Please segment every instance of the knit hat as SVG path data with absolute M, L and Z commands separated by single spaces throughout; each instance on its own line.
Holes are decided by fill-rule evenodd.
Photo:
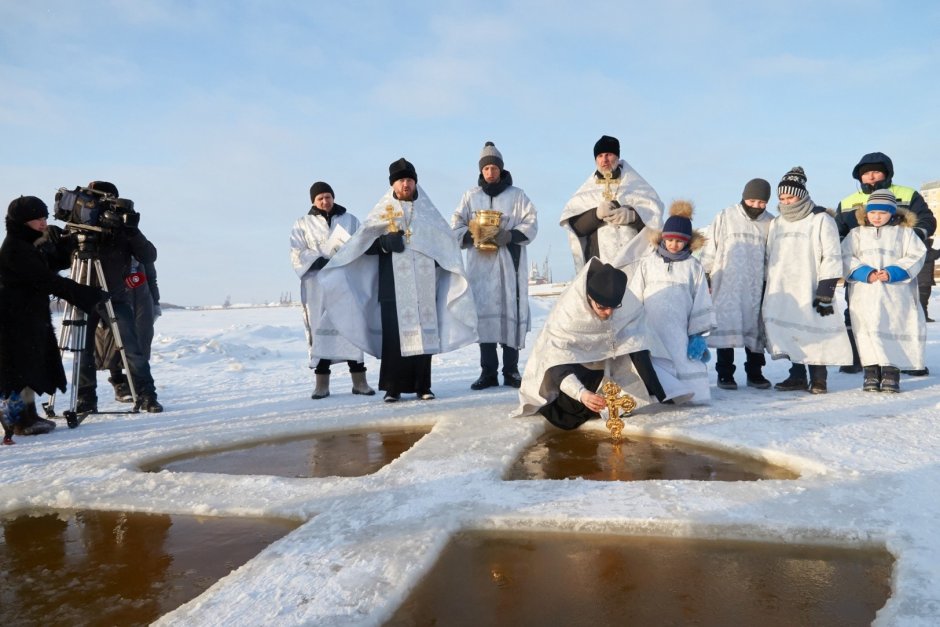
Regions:
M 620 155 L 620 144 L 618 139 L 604 134 L 594 145 L 594 157 L 596 158 L 599 154 L 606 153 L 612 153 L 619 157 Z
M 390 164 L 389 169 L 389 183 L 392 184 L 396 181 L 405 178 L 412 178 L 417 184 L 417 174 L 413 165 L 404 158 L 400 158 L 400 159 Z
M 760 178 L 755 178 L 747 182 L 742 193 L 742 200 L 756 200 L 769 201 L 771 193 L 771 187 L 769 182 Z
M 588 271 L 586 289 L 588 296 L 601 306 L 615 308 L 620 307 L 626 290 L 627 280 L 627 274 L 609 264 L 594 261 Z
M 670 216 L 665 222 L 662 233 L 662 239 L 671 238 L 689 242 L 692 237 L 692 227 L 691 218 L 694 210 L 694 206 L 691 202 L 683 200 L 679 200 L 672 203 L 669 210 Z
M 788 171 L 783 177 L 778 185 L 777 195 L 785 194 L 791 194 L 801 199 L 809 197 L 806 187 L 807 178 L 802 167 L 796 166 Z
M 317 181 L 311 186 L 310 191 L 310 198 L 312 203 L 319 194 L 328 193 L 335 198 L 335 194 L 331 186 L 326 183 L 321 181 Z
M 114 184 L 106 181 L 92 181 L 88 186 L 89 189 L 108 194 L 114 197 L 119 197 L 118 189 Z
M 9 203 L 6 219 L 13 224 L 24 224 L 32 220 L 42 218 L 47 218 L 49 214 L 46 204 L 39 198 L 32 196 L 21 196 Z
M 889 190 L 874 190 L 870 195 L 866 204 L 866 212 L 871 211 L 886 211 L 893 215 L 897 212 L 897 202 L 893 193 Z
M 483 168 L 488 165 L 496 165 L 501 171 L 504 167 L 504 164 L 502 156 L 499 150 L 495 146 L 494 142 L 487 141 L 482 149 L 479 161 L 479 168 L 482 172 Z

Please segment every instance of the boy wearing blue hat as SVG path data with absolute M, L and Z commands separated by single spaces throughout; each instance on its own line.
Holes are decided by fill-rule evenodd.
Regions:
M 845 276 L 849 286 L 849 312 L 864 372 L 863 391 L 899 392 L 899 375 L 901 370 L 923 370 L 926 333 L 925 315 L 918 302 L 917 274 L 925 262 L 926 247 L 915 232 L 916 214 L 898 207 L 894 192 L 881 189 L 872 191 L 865 206 L 857 208 L 855 217 L 860 227 L 851 230 L 842 243 Z

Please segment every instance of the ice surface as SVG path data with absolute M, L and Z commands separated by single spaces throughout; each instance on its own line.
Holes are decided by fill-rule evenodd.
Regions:
M 800 480 L 719 483 L 681 482 L 501 481 L 502 474 L 520 452 L 548 428 L 540 418 L 507 419 L 517 397 L 510 387 L 471 392 L 468 385 L 479 375 L 477 346 L 434 358 L 434 401 L 384 404 L 379 397 L 352 396 L 345 364 L 334 366 L 331 397 L 314 402 L 299 307 L 167 311 L 158 321 L 152 366 L 165 414 L 92 415 L 75 431 L 61 426 L 51 435 L 16 438 L 17 445 L 0 448 L 0 514 L 48 506 L 225 516 L 276 516 L 307 522 L 195 600 L 162 618 L 161 625 L 259 624 L 381 625 L 429 568 L 452 532 L 462 529 L 523 529 L 763 540 L 844 545 L 885 545 L 897 558 L 892 599 L 878 614 L 876 625 L 940 625 L 940 470 L 940 388 L 935 377 L 902 377 L 901 395 L 861 393 L 861 377 L 831 371 L 826 396 L 748 389 L 714 390 L 712 405 L 664 408 L 631 416 L 627 432 L 677 439 L 750 454 L 798 470 Z M 139 464 L 189 451 L 209 450 L 259 440 L 368 426 L 429 426 L 433 430 L 392 464 L 367 477 L 302 479 L 138 471 Z M 936 325 L 928 326 L 928 365 L 940 368 Z M 103 373 L 99 375 L 100 409 L 118 409 Z M 534 325 L 538 330 L 552 301 L 532 298 Z M 773 362 L 764 371 L 772 381 L 783 380 L 789 363 Z M 368 357 L 369 383 L 377 384 L 378 362 Z

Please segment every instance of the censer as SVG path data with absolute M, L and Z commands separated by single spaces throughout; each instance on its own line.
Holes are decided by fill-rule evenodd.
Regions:
M 478 210 L 475 215 L 474 219 L 477 224 L 480 237 L 476 239 L 474 245 L 478 250 L 485 251 L 495 251 L 499 248 L 493 240 L 501 223 L 502 213 L 496 210 Z

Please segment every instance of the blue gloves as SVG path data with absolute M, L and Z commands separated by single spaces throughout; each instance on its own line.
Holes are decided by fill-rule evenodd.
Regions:
M 910 276 L 907 271 L 897 266 L 892 265 L 884 268 L 884 270 L 888 273 L 889 277 L 889 283 L 892 283 L 906 280 L 910 278 Z
M 710 353 L 707 347 L 706 341 L 703 336 L 699 334 L 689 336 L 687 355 L 688 359 L 695 361 L 697 360 L 707 364 L 710 359 Z

